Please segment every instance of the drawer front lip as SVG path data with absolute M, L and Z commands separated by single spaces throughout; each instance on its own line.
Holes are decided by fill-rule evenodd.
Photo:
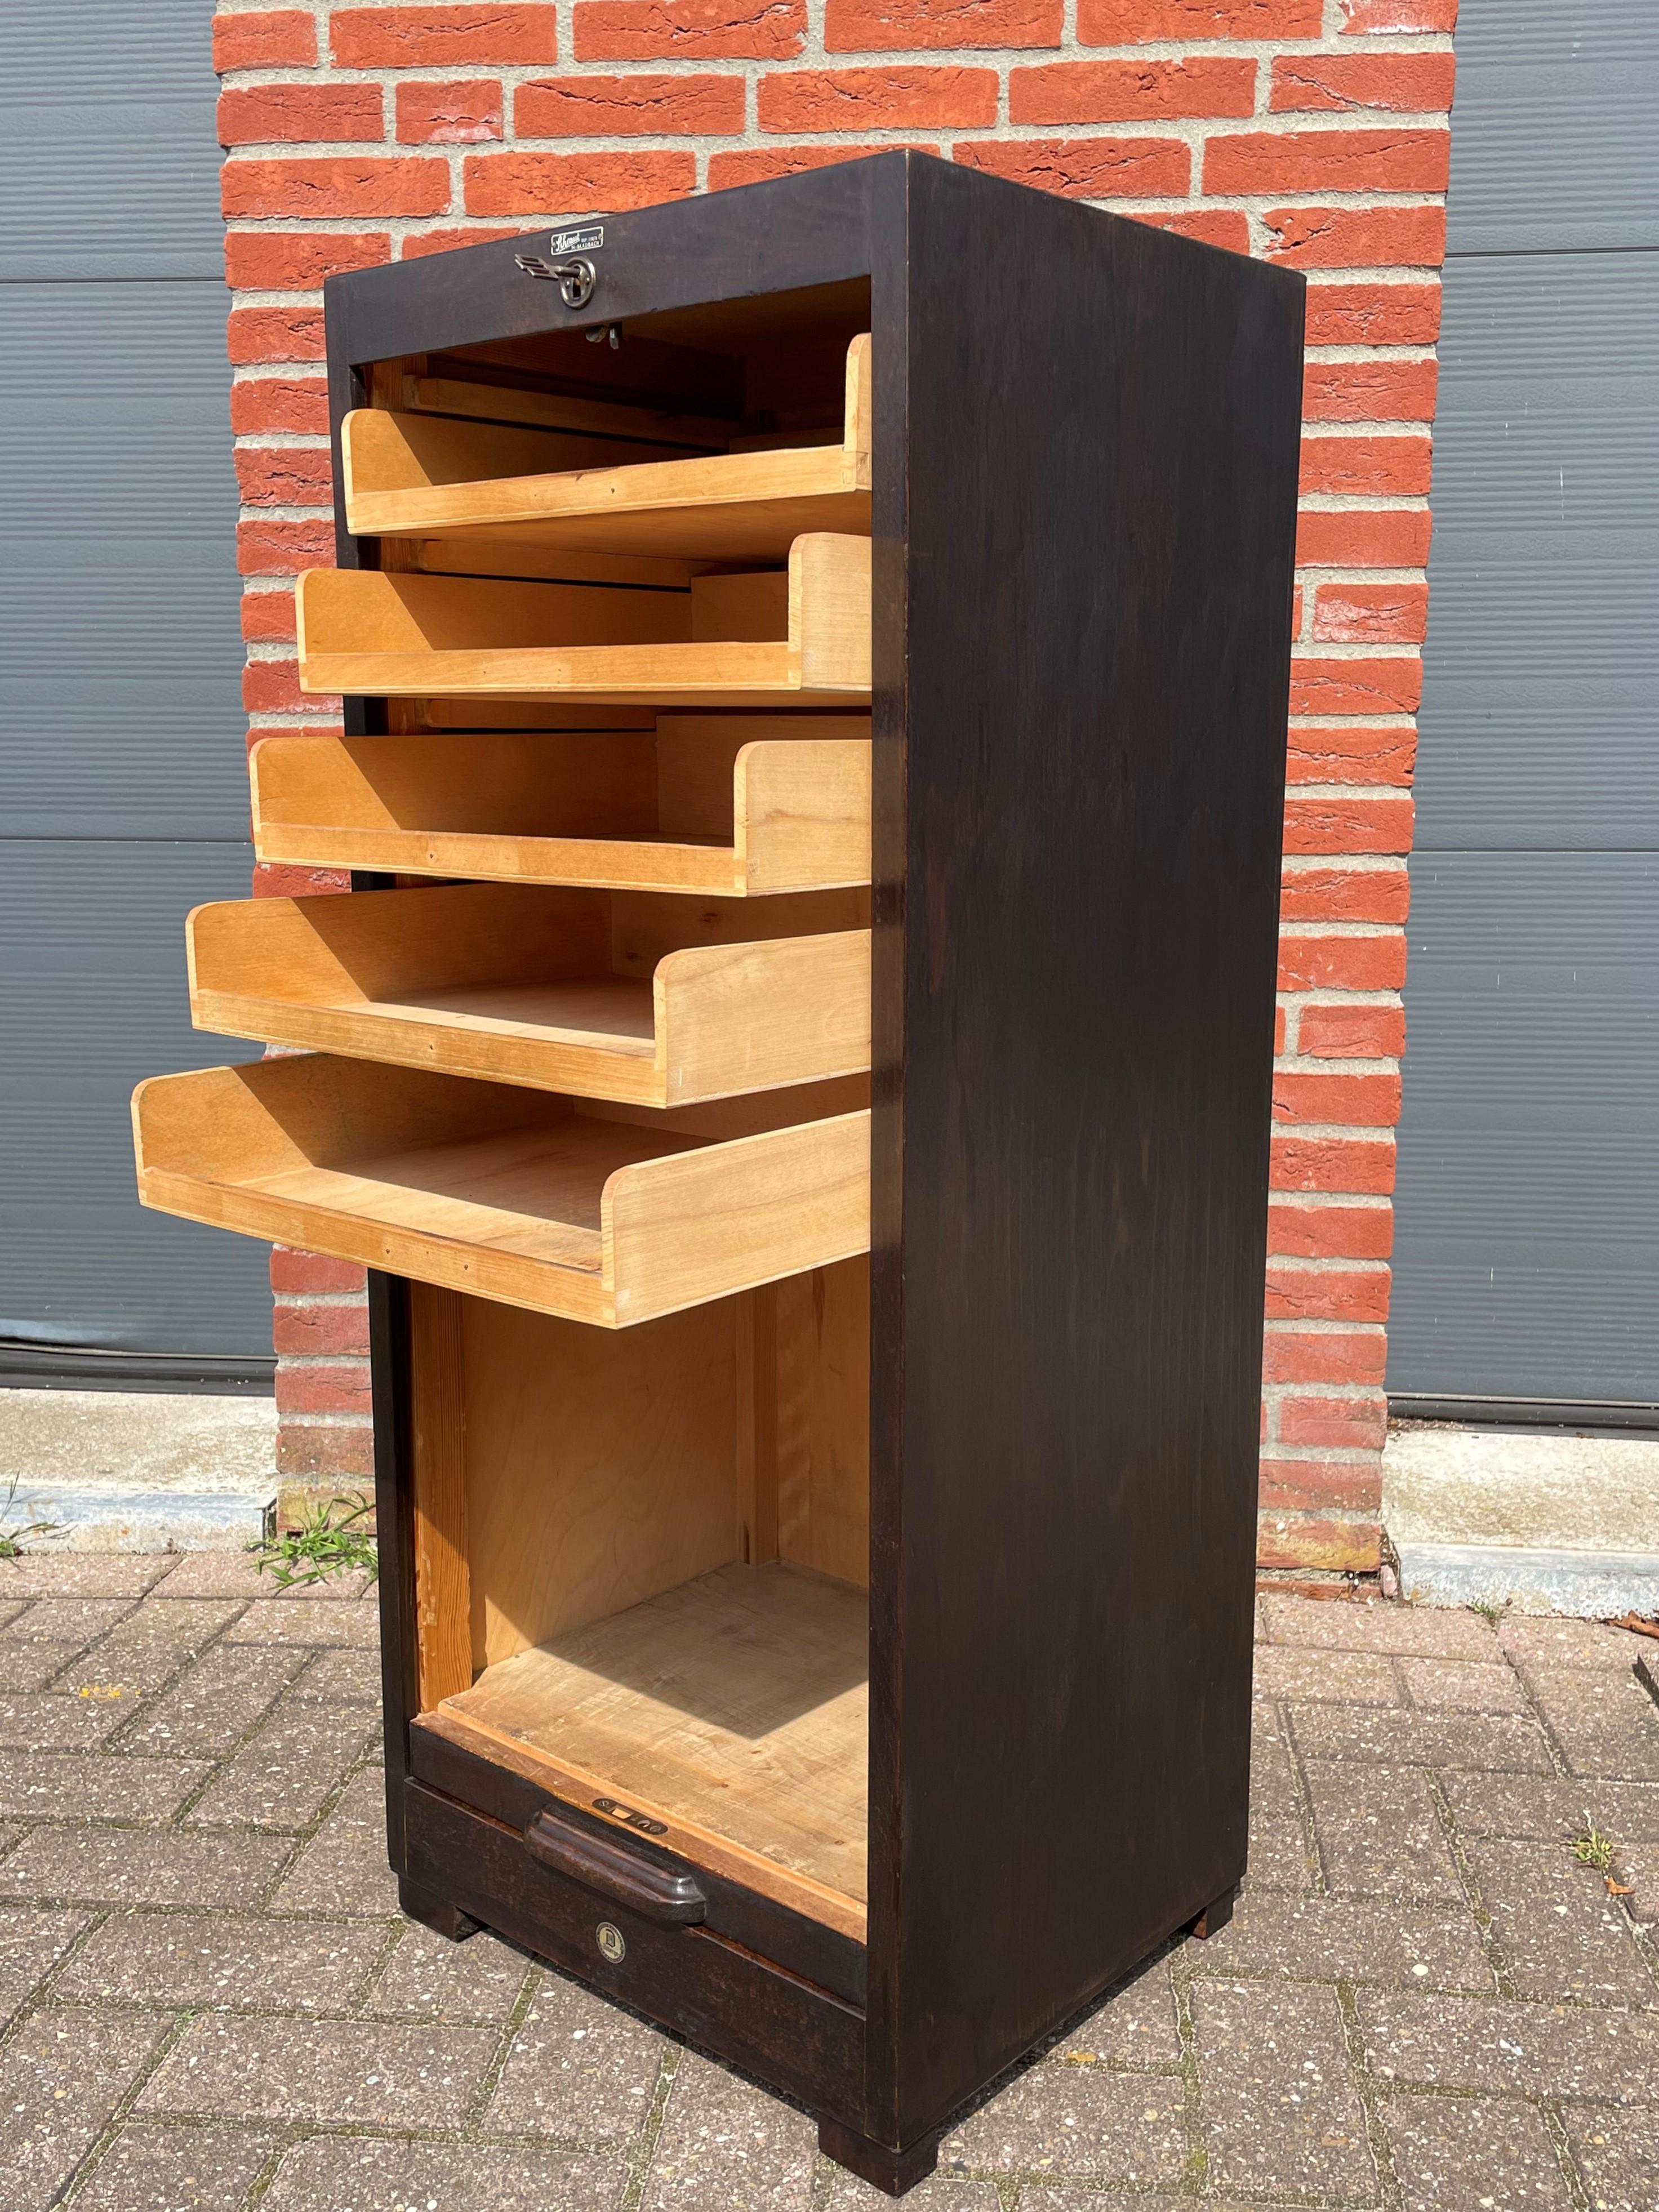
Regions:
M 410 1881 L 568 1971 L 602 1995 L 622 2001 L 810 2106 L 863 2132 L 865 2023 L 862 2013 L 702 1927 L 671 1928 L 633 1913 L 532 1860 L 519 1832 L 413 1780 L 404 1783 L 405 1874 Z M 609 1922 L 624 1939 L 625 1954 L 613 1965 L 599 1954 L 593 1933 L 600 1922 Z
M 706 1925 L 711 1934 L 723 1937 L 861 2011 L 866 2001 L 867 1954 L 864 1945 L 763 1895 L 649 1845 L 640 1856 L 693 1874 L 708 1897 Z M 410 1773 L 418 1783 L 520 1833 L 545 1808 L 562 1822 L 590 1828 L 612 1843 L 622 1839 L 617 1828 L 590 1818 L 529 1780 L 417 1724 L 410 1729 Z M 604 1917 L 604 1902 L 593 1893 L 592 1917 Z

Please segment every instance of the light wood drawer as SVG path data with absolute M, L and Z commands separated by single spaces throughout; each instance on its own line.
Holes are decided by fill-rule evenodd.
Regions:
M 862 1078 L 661 1114 L 317 1054 L 158 1078 L 138 1086 L 133 1107 L 140 1200 L 159 1210 L 519 1306 L 614 1328 L 852 1256 L 868 1249 L 870 1208 L 868 1083 Z
M 870 1049 L 870 943 L 866 893 L 852 890 L 754 902 L 478 884 L 312 897 L 223 902 L 197 908 L 187 924 L 192 1018 L 198 1028 L 449 1073 L 659 1108 L 867 1071 Z

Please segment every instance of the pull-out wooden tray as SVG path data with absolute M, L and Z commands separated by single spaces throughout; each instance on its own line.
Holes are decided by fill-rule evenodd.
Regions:
M 797 535 L 817 531 L 867 535 L 870 526 L 870 338 L 864 335 L 848 349 L 843 432 L 838 443 L 750 452 L 723 450 L 738 425 L 665 417 L 654 424 L 641 410 L 599 403 L 410 377 L 406 397 L 420 412 L 363 409 L 347 415 L 343 426 L 343 479 L 348 527 L 355 534 L 437 537 L 704 559 L 781 558 Z M 477 419 L 508 411 L 516 421 Z
M 204 1029 L 447 1073 L 656 1107 L 678 1105 L 866 1071 L 870 1064 L 870 946 L 865 894 L 852 890 L 754 903 L 485 884 L 204 905 L 189 917 L 191 1018 Z
M 665 1115 L 332 1057 L 309 1055 L 155 1079 L 138 1086 L 133 1105 L 140 1200 L 159 1210 L 529 1309 L 615 1328 L 865 1251 L 869 1239 L 869 1121 L 864 1079 L 757 1096 Z
M 272 738 L 255 747 L 252 763 L 253 838 L 261 860 L 414 873 L 742 896 L 869 883 L 872 757 L 867 718 L 664 716 L 655 729 L 597 734 L 517 731 L 353 738 Z
M 297 592 L 300 684 L 306 691 L 407 698 L 454 692 L 478 697 L 572 698 L 664 705 L 847 705 L 868 698 L 871 679 L 871 545 L 868 538 L 813 533 L 793 540 L 787 571 L 696 576 L 685 588 L 357 570 L 312 569 L 301 576 Z

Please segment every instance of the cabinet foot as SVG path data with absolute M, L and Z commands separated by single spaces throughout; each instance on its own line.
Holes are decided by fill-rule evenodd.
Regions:
M 457 1907 L 418 1887 L 400 1877 L 398 1884 L 400 1908 L 405 1915 L 452 1942 L 463 1942 L 478 1931 L 480 1923 Z
M 1231 1919 L 1238 1893 L 1238 1885 L 1234 1885 L 1212 1901 L 1189 1924 L 1188 1932 L 1197 1939 L 1205 1940 L 1220 1931 Z
M 925 2136 L 905 2149 L 896 2152 L 825 2118 L 819 2124 L 819 2146 L 823 2153 L 888 2196 L 899 2197 L 935 2171 L 939 2138 L 936 2132 Z

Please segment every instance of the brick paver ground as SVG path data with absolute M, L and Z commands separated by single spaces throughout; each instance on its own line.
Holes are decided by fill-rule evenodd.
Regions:
M 8 2212 L 69 2203 L 89 2212 L 854 2212 L 884 2200 L 819 2159 L 805 2117 L 486 1934 L 453 1948 L 397 1917 L 380 1826 L 373 1593 L 275 1597 L 240 1559 L 30 1559 L 0 1565 L 0 2197 Z M 1638 1638 L 1589 1626 L 1273 1598 L 1263 1602 L 1252 1875 L 1233 1926 L 1209 1945 L 1177 1944 L 1002 2085 L 946 2139 L 939 2175 L 907 2200 L 919 2212 L 1145 2212 L 1200 2203 L 1218 2212 L 1294 2205 L 1436 2212 L 1652 2212 L 1659 2203 L 1659 1711 L 1632 1673 Z M 1587 1817 L 1615 1841 L 1629 1893 L 1616 1896 L 1565 1846 Z

